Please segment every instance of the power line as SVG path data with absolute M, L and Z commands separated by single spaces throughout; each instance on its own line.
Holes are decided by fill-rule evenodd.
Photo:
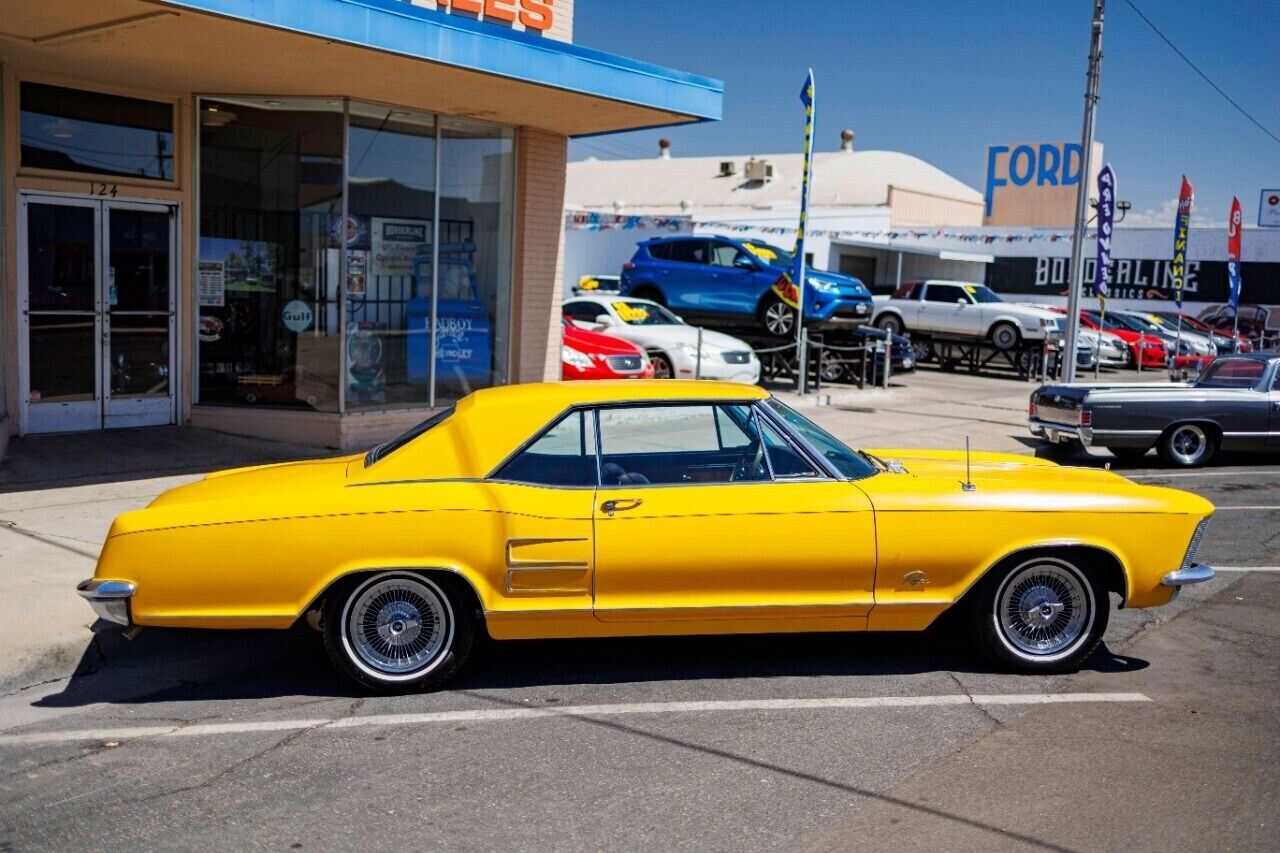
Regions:
M 1132 0 L 1123 0 L 1146 24 L 1154 32 L 1194 71 L 1238 111 L 1273 140 L 1280 144 L 1280 137 L 1265 126 L 1229 95 L 1204 72 L 1159 29 L 1137 6 Z

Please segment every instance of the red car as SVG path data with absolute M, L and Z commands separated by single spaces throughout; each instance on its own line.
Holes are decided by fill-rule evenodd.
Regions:
M 1234 352 L 1253 352 L 1253 346 L 1245 334 L 1239 332 L 1233 333 L 1230 327 L 1223 329 L 1214 328 L 1199 320 L 1189 315 L 1165 311 L 1152 312 L 1176 324 L 1180 315 L 1185 328 L 1212 338 L 1216 337 L 1227 338 L 1226 342 L 1215 340 L 1219 353 Z M 1235 350 L 1230 349 L 1232 340 L 1235 340 Z M 1225 342 L 1227 347 L 1222 346 Z
M 1110 316 L 1106 317 L 1105 327 L 1099 314 L 1089 311 L 1081 310 L 1080 315 L 1081 324 L 1090 329 L 1107 331 L 1121 338 L 1128 346 L 1135 364 L 1141 359 L 1141 368 L 1146 369 L 1154 368 L 1158 369 L 1167 367 L 1168 351 L 1164 343 L 1159 337 L 1134 330 Z
M 654 368 L 647 356 L 634 344 L 616 337 L 578 328 L 565 317 L 562 322 L 563 335 L 562 348 L 562 380 L 622 379 L 633 378 L 649 379 L 654 377 Z

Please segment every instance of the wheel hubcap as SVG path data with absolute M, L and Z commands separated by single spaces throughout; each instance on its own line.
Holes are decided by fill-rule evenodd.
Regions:
M 353 650 L 361 662 L 380 673 L 401 675 L 418 671 L 430 665 L 441 653 L 451 632 L 447 608 L 441 597 L 432 586 L 411 578 L 397 577 L 380 581 L 365 588 L 348 608 L 346 631 Z
M 1197 427 L 1188 426 L 1180 429 L 1173 435 L 1171 443 L 1174 454 L 1181 461 L 1185 463 L 1192 463 L 1198 460 L 1203 454 L 1207 441 L 1204 432 Z
M 790 310 L 784 303 L 774 303 L 767 308 L 765 317 L 767 329 L 776 334 L 785 334 L 791 330 L 793 317 Z
M 1005 583 L 996 603 L 998 624 L 1005 639 L 1017 650 L 1027 655 L 1041 657 L 1057 655 L 1070 648 L 1088 631 L 1093 619 L 1092 608 L 1083 582 L 1075 572 L 1058 563 L 1034 563 L 1016 571 Z
M 653 357 L 650 362 L 653 365 L 655 378 L 670 378 L 671 372 L 664 358 Z

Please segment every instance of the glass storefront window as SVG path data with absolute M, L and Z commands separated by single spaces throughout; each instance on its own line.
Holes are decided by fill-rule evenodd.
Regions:
M 514 131 L 493 125 L 353 101 L 229 98 L 200 101 L 200 264 L 197 289 L 200 312 L 200 402 L 306 406 L 323 411 L 353 411 L 446 405 L 471 391 L 507 381 L 513 238 Z
M 20 84 L 20 160 L 23 167 L 145 178 L 172 181 L 174 176 L 173 105 L 166 103 L 27 82 Z
M 475 389 L 507 382 L 513 238 L 514 133 L 510 129 L 459 118 L 441 117 L 440 232 L 437 319 L 436 401 L 441 403 L 458 399 Z M 430 264 L 422 274 L 430 298 Z
M 199 368 L 198 401 L 338 411 L 342 339 L 337 295 L 341 262 L 344 120 L 341 100 L 295 99 L 201 99 L 200 104 L 199 198 L 200 212 L 197 282 Z

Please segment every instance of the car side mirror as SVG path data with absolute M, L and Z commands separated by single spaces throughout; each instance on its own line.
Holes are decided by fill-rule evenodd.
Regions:
M 734 258 L 732 266 L 735 268 L 748 271 L 754 271 L 757 269 L 757 265 L 748 257 L 744 255 L 739 255 Z
M 607 314 L 601 314 L 596 317 L 594 321 L 597 325 L 608 327 L 614 325 L 614 321 L 611 315 Z
M 956 301 L 957 304 L 963 306 L 969 304 L 966 300 L 962 298 L 958 298 Z

